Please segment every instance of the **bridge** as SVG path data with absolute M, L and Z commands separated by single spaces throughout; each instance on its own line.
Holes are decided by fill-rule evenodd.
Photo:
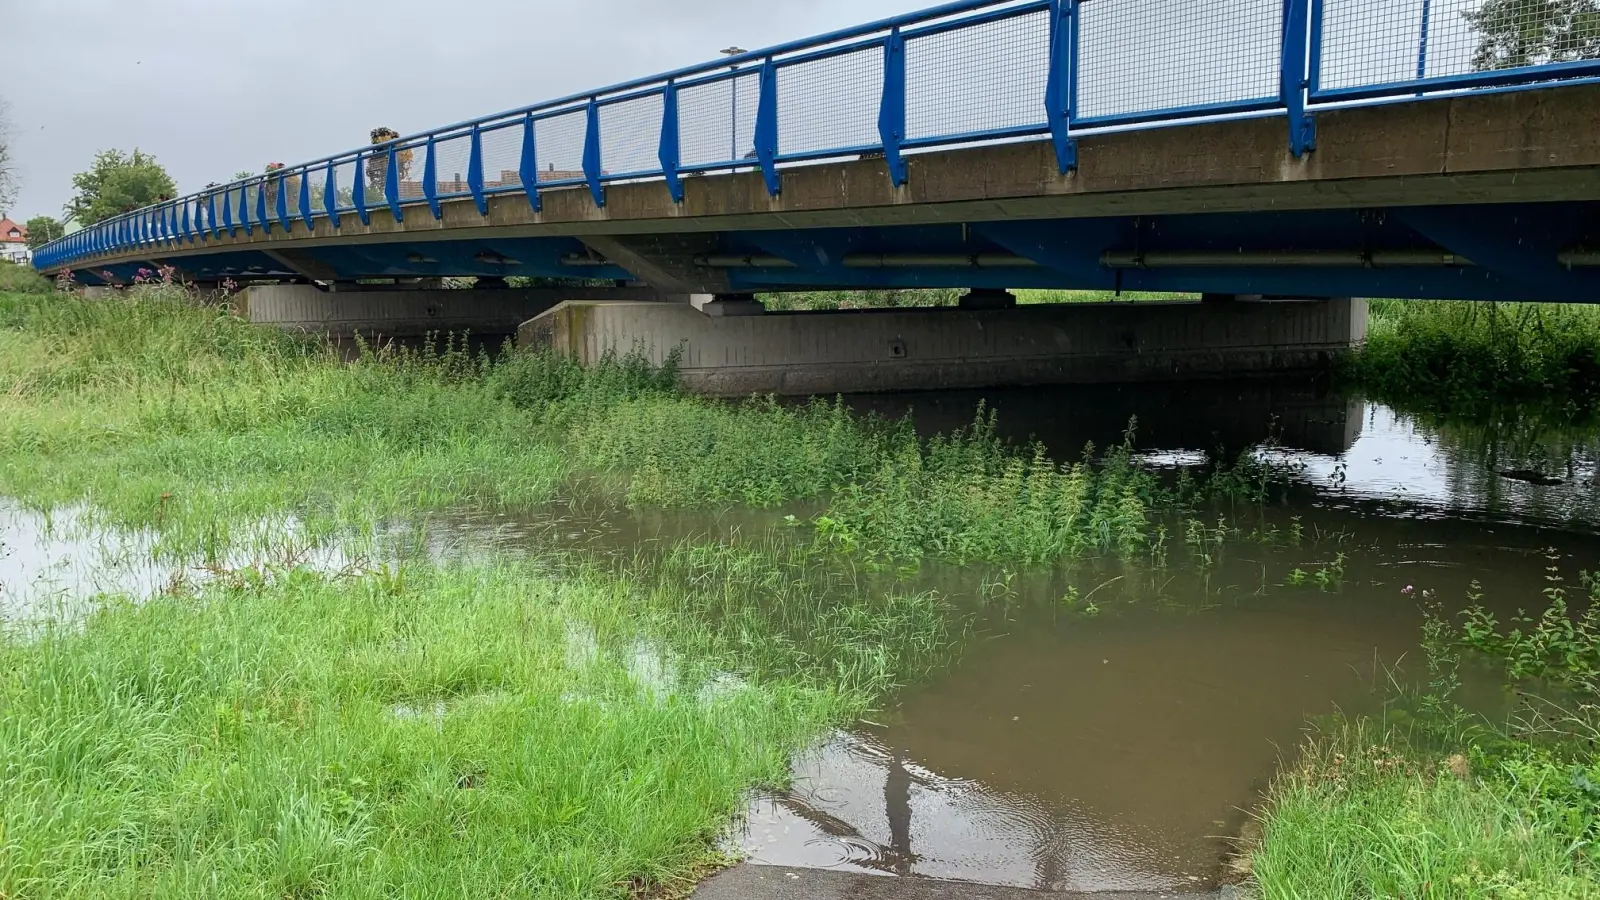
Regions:
M 1486 22 L 1485 0 L 1241 0 L 1209 4 L 1146 0 L 962 0 L 927 10 L 362 147 L 124 214 L 40 249 L 35 265 L 46 273 L 72 272 L 82 284 L 129 283 L 141 268 L 169 264 L 196 281 L 290 279 L 331 285 L 374 277 L 531 276 L 643 281 L 664 292 L 722 294 L 830 287 L 1086 288 L 1242 294 L 1591 301 L 1599 284 L 1594 200 L 1600 192 L 1600 58 L 1600 36 L 1562 34 L 1563 21 Z M 1527 34 L 1555 36 L 1530 50 Z

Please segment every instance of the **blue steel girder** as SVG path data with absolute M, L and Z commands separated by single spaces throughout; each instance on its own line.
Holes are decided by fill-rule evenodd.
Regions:
M 733 288 L 747 291 L 826 288 L 1004 287 L 1323 296 L 1403 297 L 1488 300 L 1563 300 L 1600 299 L 1595 272 L 1564 270 L 1530 290 L 1530 281 L 1501 265 L 1198 265 L 1182 267 L 1112 267 L 1101 259 L 1106 252 L 1192 251 L 1225 254 L 1241 251 L 1341 251 L 1353 255 L 1399 251 L 1474 256 L 1415 229 L 1397 211 L 1329 210 L 1317 211 L 984 222 L 966 225 L 761 231 L 723 234 L 718 252 L 737 257 L 756 255 L 781 257 L 792 265 L 730 268 L 727 275 Z M 959 257 L 995 253 L 1031 259 L 1033 266 L 907 265 L 906 257 L 929 255 Z M 1558 250 L 1577 242 L 1583 234 L 1569 223 L 1542 240 L 1538 252 L 1548 276 Z M 872 267 L 845 265 L 846 255 L 896 257 L 895 264 Z M 1543 217 L 1545 224 L 1582 216 L 1575 212 Z M 1451 221 L 1469 220 L 1454 207 Z M 1493 218 L 1495 210 L 1481 210 L 1476 214 Z M 1502 236 L 1498 241 L 1516 243 L 1513 236 Z
M 1472 260 L 1479 267 L 1496 274 L 1524 289 L 1517 299 L 1591 303 L 1600 302 L 1600 269 L 1567 267 L 1557 259 L 1562 251 L 1580 246 L 1600 247 L 1600 208 L 1590 203 L 1560 203 L 1483 206 L 1412 207 L 1392 209 L 1391 216 L 1439 245 Z
M 565 265 L 564 258 L 587 255 L 583 244 L 572 238 L 508 238 L 468 240 L 321 246 L 302 251 L 307 258 L 336 273 L 340 281 L 371 277 L 500 276 L 592 279 L 609 281 L 631 279 L 630 274 L 618 266 Z

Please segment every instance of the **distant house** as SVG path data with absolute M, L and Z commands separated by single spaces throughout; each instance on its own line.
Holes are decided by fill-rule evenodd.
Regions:
M 7 218 L 0 217 L 0 259 L 10 262 L 24 265 L 31 262 L 32 255 L 27 243 L 27 233 L 24 227 Z

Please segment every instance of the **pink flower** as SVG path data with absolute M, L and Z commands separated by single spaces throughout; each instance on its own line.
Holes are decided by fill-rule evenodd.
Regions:
M 1409 596 L 1414 593 L 1414 586 L 1410 585 L 1406 585 L 1401 591 L 1402 595 Z

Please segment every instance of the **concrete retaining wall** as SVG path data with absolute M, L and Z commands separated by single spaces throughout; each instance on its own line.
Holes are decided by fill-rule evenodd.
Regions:
M 1367 313 L 1365 300 L 1344 300 L 1073 304 L 993 310 L 936 309 L 785 313 L 711 318 L 684 304 L 566 301 L 521 326 L 518 343 L 553 346 L 590 364 L 607 352 L 642 348 L 659 364 L 674 348 L 681 348 L 680 372 L 688 389 L 723 396 L 769 393 L 796 395 L 1023 385 L 1154 381 L 1313 370 L 1327 367 L 1336 354 L 1365 339 Z

